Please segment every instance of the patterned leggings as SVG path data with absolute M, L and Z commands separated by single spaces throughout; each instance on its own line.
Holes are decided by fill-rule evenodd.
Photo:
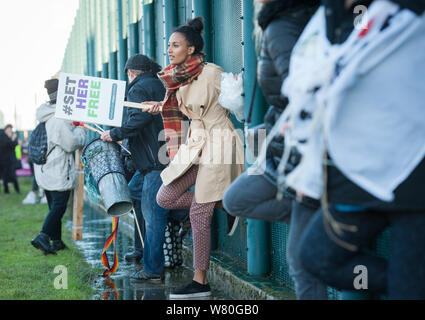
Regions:
M 185 209 L 190 208 L 190 220 L 192 228 L 194 256 L 193 266 L 195 270 L 208 270 L 210 262 L 210 241 L 211 231 L 210 226 L 216 202 L 204 203 L 198 203 L 195 201 L 194 192 L 187 191 L 189 187 L 195 184 L 198 171 L 198 165 L 192 165 L 192 167 L 181 177 L 166 186 L 162 185 L 157 194 L 157 201 L 160 206 L 166 209 Z

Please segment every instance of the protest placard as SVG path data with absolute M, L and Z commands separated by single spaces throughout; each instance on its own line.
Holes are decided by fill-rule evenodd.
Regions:
M 64 73 L 60 73 L 55 117 L 63 119 L 119 127 L 121 126 L 122 122 L 126 82 L 117 80 L 93 77 L 89 76 Z

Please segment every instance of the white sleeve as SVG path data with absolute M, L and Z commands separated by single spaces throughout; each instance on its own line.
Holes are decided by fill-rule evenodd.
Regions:
M 85 142 L 86 133 L 84 129 L 80 127 L 76 127 L 64 121 L 58 121 L 55 127 L 57 131 L 53 136 L 51 140 L 54 144 L 59 145 L 64 151 L 68 152 L 72 152 L 84 146 Z

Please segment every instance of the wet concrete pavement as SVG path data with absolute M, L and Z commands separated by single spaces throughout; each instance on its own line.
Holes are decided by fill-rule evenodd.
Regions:
M 133 239 L 128 236 L 126 232 L 120 231 L 125 226 L 119 225 L 118 234 L 116 243 L 119 263 L 117 271 L 113 275 L 108 278 L 104 278 L 100 273 L 93 286 L 97 293 L 92 298 L 95 300 L 167 300 L 171 291 L 187 284 L 192 280 L 193 273 L 192 269 L 184 265 L 170 269 L 166 268 L 164 281 L 160 282 L 151 282 L 153 281 L 140 282 L 130 279 L 131 274 L 142 269 L 142 263 L 138 264 L 127 263 L 124 259 L 125 254 L 133 251 Z M 101 256 L 104 244 L 111 233 L 112 218 L 101 214 L 92 207 L 85 205 L 84 210 L 83 237 L 83 241 L 75 241 L 75 243 L 83 253 L 85 259 L 92 267 L 106 270 L 101 261 Z M 227 296 L 221 291 L 217 285 L 211 282 L 212 295 L 209 299 L 217 300 L 226 299 L 232 299 L 232 297 Z M 113 265 L 113 243 L 107 250 L 110 265 Z M 72 222 L 68 220 L 67 225 L 68 229 L 72 227 Z

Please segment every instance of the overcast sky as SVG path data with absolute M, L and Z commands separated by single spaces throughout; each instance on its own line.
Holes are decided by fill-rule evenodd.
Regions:
M 13 1 L 0 1 L 0 109 L 4 115 L 4 124 L 11 123 L 21 129 L 33 129 L 35 122 L 35 112 L 37 105 L 48 99 L 43 87 L 44 81 L 59 71 L 62 63 L 64 52 L 78 6 L 79 0 L 13 0 Z M 17 123 L 15 123 L 15 105 L 17 112 Z

